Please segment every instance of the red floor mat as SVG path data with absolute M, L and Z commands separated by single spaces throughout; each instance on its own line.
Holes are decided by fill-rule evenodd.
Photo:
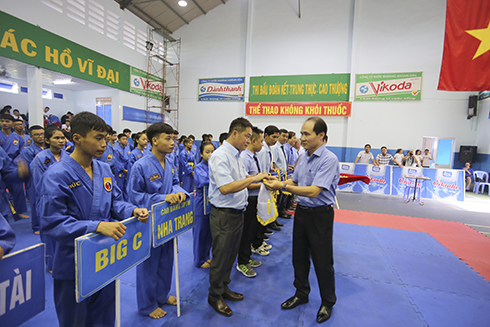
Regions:
M 430 219 L 374 213 L 345 210 L 336 210 L 335 221 L 338 222 L 354 224 L 389 228 L 427 233 L 448 249 L 480 274 L 487 280 L 490 281 L 490 238 L 489 238 L 468 226 L 462 223 Z

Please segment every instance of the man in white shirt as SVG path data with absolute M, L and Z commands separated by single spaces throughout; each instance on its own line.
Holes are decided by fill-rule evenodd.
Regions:
M 370 153 L 371 146 L 370 144 L 366 144 L 364 148 L 366 150 L 364 151 L 360 151 L 357 156 L 354 163 L 357 163 L 359 160 L 359 163 L 365 164 L 369 164 L 370 162 L 371 161 L 373 165 L 377 166 L 376 165 L 373 155 L 374 154 Z

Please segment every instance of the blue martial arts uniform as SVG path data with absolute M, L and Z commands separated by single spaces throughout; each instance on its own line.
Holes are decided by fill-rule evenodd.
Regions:
M 7 254 L 14 248 L 16 240 L 15 234 L 9 224 L 4 217 L 0 214 L 0 246 L 3 250 L 4 254 Z
M 185 148 L 180 152 L 179 158 L 181 169 L 181 176 L 180 180 L 182 183 L 182 188 L 189 192 L 194 192 L 194 179 L 192 175 L 194 169 L 194 165 L 195 159 L 194 155 Z
M 95 232 L 100 222 L 105 221 L 123 220 L 132 216 L 135 206 L 123 201 L 120 189 L 115 184 L 112 172 L 108 164 L 92 159 L 93 179 L 71 156 L 65 155 L 59 162 L 48 169 L 44 174 L 41 180 L 37 207 L 41 222 L 41 231 L 56 240 L 56 248 L 52 275 L 54 279 L 54 300 L 60 326 L 114 326 L 115 314 L 115 288 L 113 282 L 85 300 L 77 304 L 75 300 L 75 274 L 74 239 L 88 233 Z
M 100 158 L 94 158 L 96 159 L 103 162 L 107 163 L 110 167 L 114 175 L 116 170 L 115 164 L 116 160 L 114 155 L 115 149 L 113 145 L 109 142 L 110 143 L 107 143 L 106 149 Z
M 193 236 L 193 242 L 194 264 L 198 268 L 202 266 L 205 262 L 211 258 L 212 237 L 210 229 L 209 217 L 209 211 L 205 216 L 204 211 L 204 207 L 206 202 L 204 198 L 204 188 L 209 186 L 209 170 L 208 163 L 203 160 L 196 165 L 194 173 L 194 180 L 196 188 L 195 207 L 195 226 L 192 230 Z
M 44 174 L 49 167 L 58 162 L 54 156 L 49 148 L 38 153 L 31 163 L 30 165 L 30 169 L 32 177 L 32 189 L 31 200 L 35 203 L 31 207 L 33 210 L 31 214 L 39 221 L 39 216 L 37 207 L 38 205 L 38 192 L 41 186 L 41 180 Z M 45 233 L 41 233 L 40 237 L 42 242 L 46 244 L 46 267 L 50 272 L 53 268 L 53 260 L 56 244 L 56 242 L 51 238 L 45 235 Z M 60 161 L 66 153 L 62 150 L 60 153 Z
M 132 189 L 129 195 L 129 201 L 139 207 L 151 209 L 153 204 L 165 201 L 166 195 L 180 192 L 185 193 L 188 197 L 188 193 L 180 187 L 175 168 L 168 158 L 165 158 L 165 170 L 152 152 L 150 154 L 137 161 L 132 168 L 128 183 L 128 189 Z M 143 315 L 148 315 L 156 309 L 166 303 L 171 286 L 173 261 L 173 240 L 159 247 L 151 249 L 151 256 L 137 267 L 137 300 L 139 313 Z
M 37 215 L 35 208 L 36 203 L 35 200 L 35 189 L 33 186 L 32 172 L 30 166 L 36 155 L 44 150 L 33 142 L 32 144 L 23 150 L 20 155 L 21 157 L 26 163 L 29 168 L 29 178 L 26 183 L 26 187 L 28 191 L 30 207 L 31 209 L 31 225 L 34 232 L 38 231 L 40 230 L 39 219 Z
M 124 147 L 119 143 L 115 148 L 114 153 L 116 157 L 115 164 L 115 175 L 116 183 L 123 193 L 123 197 L 126 202 L 128 200 L 126 188 L 127 181 L 127 177 L 123 170 L 129 170 L 129 156 L 131 152 L 129 145 L 127 145 Z
M 136 147 L 129 155 L 129 170 L 133 166 L 136 161 L 149 154 L 145 148 L 143 152 L 138 148 Z
M 7 136 L 4 132 L 0 130 L 0 144 L 6 152 L 8 157 L 15 163 L 16 163 L 21 152 L 24 148 L 24 138 L 16 133 L 12 132 Z M 27 206 L 23 182 L 19 182 L 9 183 L 4 184 L 9 190 L 9 198 L 15 210 L 14 215 L 14 220 L 20 220 L 17 214 L 27 212 Z

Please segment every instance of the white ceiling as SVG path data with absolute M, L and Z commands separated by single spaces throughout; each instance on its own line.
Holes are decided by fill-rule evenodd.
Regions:
M 79 91 L 89 90 L 110 89 L 109 87 L 88 81 L 87 81 L 64 74 L 56 72 L 43 68 L 42 70 L 43 86 L 64 90 Z M 0 57 L 0 75 L 4 75 L 2 73 L 5 69 L 6 75 L 4 76 L 0 76 L 0 80 L 12 81 L 20 84 L 23 86 L 27 86 L 27 75 L 26 68 L 33 65 L 26 64 L 9 58 Z M 64 85 L 57 85 L 53 84 L 53 80 L 72 79 L 73 83 Z

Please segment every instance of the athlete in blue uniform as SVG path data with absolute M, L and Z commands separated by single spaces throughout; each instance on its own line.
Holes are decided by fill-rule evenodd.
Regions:
M 123 201 L 120 189 L 114 183 L 114 177 L 108 165 L 93 159 L 95 156 L 100 157 L 105 150 L 106 123 L 93 113 L 83 112 L 74 116 L 71 121 L 73 140 L 75 147 L 73 154 L 63 156 L 59 164 L 55 164 L 46 171 L 41 180 L 37 207 L 41 222 L 41 231 L 56 240 L 56 248 L 53 269 L 53 283 L 54 301 L 60 326 L 114 326 L 115 316 L 115 288 L 113 282 L 80 303 L 75 302 L 75 276 L 74 239 L 91 232 L 99 232 L 117 241 L 124 235 L 126 227 L 119 222 L 113 221 L 128 218 L 134 215 L 146 223 L 148 211 Z
M 185 148 L 179 153 L 179 159 L 181 170 L 180 180 L 182 183 L 182 188 L 189 192 L 194 192 L 194 180 L 193 176 L 195 161 L 195 156 L 191 153 L 192 147 L 192 140 L 187 138 L 184 141 Z
M 148 138 L 146 134 L 144 133 L 138 133 L 134 135 L 133 135 L 136 146 L 129 156 L 129 171 L 131 168 L 137 160 L 141 159 L 141 158 L 149 153 L 145 148 L 146 147 L 147 147 L 148 142 Z
M 31 200 L 36 204 L 31 207 L 33 211 L 31 213 L 33 217 L 39 217 L 37 207 L 37 200 L 38 198 L 37 193 L 41 186 L 40 184 L 42 177 L 47 169 L 54 164 L 60 161 L 65 154 L 64 148 L 66 140 L 62 130 L 55 125 L 49 125 L 44 132 L 45 142 L 46 149 L 37 154 L 30 165 L 30 169 L 32 177 L 32 189 Z M 46 244 L 46 266 L 49 272 L 53 270 L 53 259 L 55 248 L 55 241 L 41 232 L 41 241 Z
M 111 143 L 113 130 L 112 129 L 108 124 L 107 127 L 106 143 L 107 143 L 106 149 L 101 157 L 95 159 L 106 163 L 110 166 L 110 168 L 114 175 L 115 175 L 116 167 L 115 163 L 116 161 L 114 153 L 115 151 L 113 144 Z
M 36 155 L 43 150 L 45 145 L 44 140 L 44 128 L 38 125 L 34 125 L 30 127 L 30 133 L 32 141 L 33 141 L 31 145 L 26 148 L 21 152 L 20 156 L 30 169 L 30 165 Z M 40 230 L 39 219 L 35 210 L 34 188 L 32 186 L 32 175 L 31 173 L 28 180 L 26 183 L 26 187 L 28 191 L 30 207 L 31 209 L 31 225 L 34 233 L 38 235 Z
M 176 169 L 165 155 L 172 152 L 174 144 L 172 127 L 164 123 L 157 123 L 150 126 L 147 130 L 148 135 L 153 146 L 152 153 L 137 161 L 132 168 L 128 183 L 129 195 L 130 202 L 141 207 L 150 209 L 152 205 L 159 202 L 166 201 L 171 204 L 180 203 L 189 195 L 179 186 Z M 157 319 L 162 317 L 167 313 L 160 308 L 164 303 L 176 304 L 176 298 L 167 296 L 171 288 L 173 259 L 173 241 L 169 241 L 163 245 L 151 250 L 151 256 L 137 267 L 137 300 L 139 313 Z
M 204 209 L 209 199 L 204 199 L 204 188 L 208 189 L 209 185 L 209 173 L 208 160 L 214 150 L 214 145 L 209 142 L 203 142 L 200 147 L 200 151 L 202 160 L 196 165 L 194 173 L 194 180 L 196 187 L 195 210 L 195 226 L 192 230 L 193 236 L 193 242 L 194 264 L 197 267 L 206 268 L 210 268 L 211 257 L 210 253 L 212 245 L 212 239 L 209 222 L 209 216 L 210 212 L 204 213 Z M 206 193 L 206 197 L 208 197 L 208 190 Z
M 117 136 L 118 140 L 118 144 L 116 145 L 114 153 L 116 158 L 115 163 L 115 173 L 116 183 L 123 193 L 123 197 L 126 202 L 128 200 L 126 186 L 127 182 L 127 178 L 129 163 L 129 156 L 131 151 L 128 143 L 128 139 L 125 134 L 120 134 Z

